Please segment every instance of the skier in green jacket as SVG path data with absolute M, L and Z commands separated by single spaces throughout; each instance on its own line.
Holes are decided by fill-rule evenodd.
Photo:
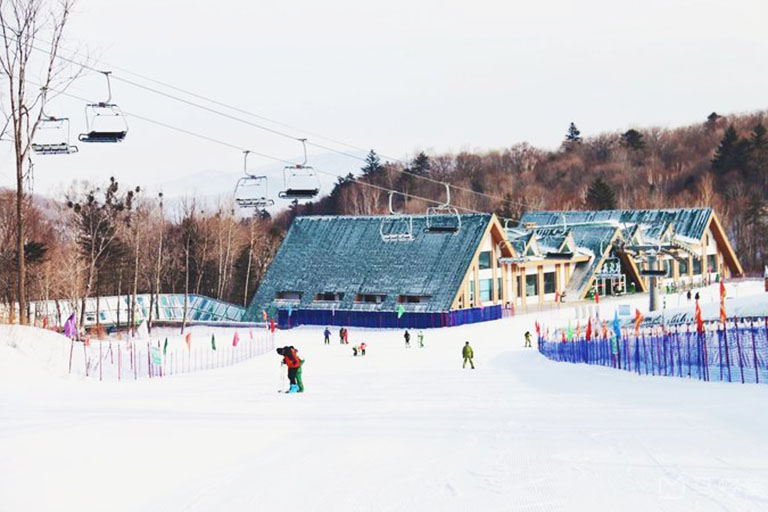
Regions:
M 472 369 L 475 369 L 473 362 L 473 350 L 468 341 L 467 341 L 464 346 L 462 350 L 463 360 L 464 360 L 463 364 L 463 368 L 465 368 L 468 361 L 470 364 Z

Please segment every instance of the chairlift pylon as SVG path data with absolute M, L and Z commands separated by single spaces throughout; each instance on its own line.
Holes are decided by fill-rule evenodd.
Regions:
M 380 226 L 380 234 L 381 238 L 384 242 L 397 241 L 411 241 L 414 239 L 413 234 L 413 216 L 395 211 L 393 205 L 393 197 L 396 191 L 390 191 L 388 201 L 390 214 L 382 219 Z
M 455 234 L 461 229 L 461 218 L 457 208 L 450 206 L 450 187 L 448 183 L 443 183 L 446 190 L 446 202 L 437 206 L 427 208 L 426 217 L 426 231 L 433 233 L 450 233 Z
M 110 78 L 111 71 L 100 71 L 106 77 L 108 92 L 108 96 L 106 101 L 92 104 L 87 104 L 85 108 L 86 118 L 86 133 L 80 134 L 78 138 L 81 142 L 94 143 L 116 143 L 121 142 L 125 139 L 128 130 L 128 126 L 122 111 L 118 105 L 112 102 L 112 98 Z
M 247 161 L 250 151 L 245 149 L 243 168 L 245 176 L 239 178 L 236 184 L 234 192 L 234 198 L 235 202 L 240 209 L 247 210 L 256 210 L 265 208 L 274 205 L 274 200 L 270 199 L 268 193 L 268 178 L 265 176 L 257 176 L 249 173 L 247 167 Z
M 295 199 L 300 200 L 307 199 L 311 199 L 317 196 L 320 190 L 320 182 L 316 173 L 312 167 L 307 165 L 306 139 L 297 139 L 302 142 L 304 153 L 304 160 L 302 164 L 291 165 L 284 167 L 283 172 L 285 189 L 278 194 L 281 199 Z

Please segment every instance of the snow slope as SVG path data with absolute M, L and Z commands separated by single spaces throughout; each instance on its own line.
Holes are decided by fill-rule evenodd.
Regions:
M 765 510 L 768 504 L 767 386 L 708 383 L 640 376 L 603 368 L 553 363 L 522 346 L 522 333 L 533 326 L 533 314 L 480 325 L 425 331 L 426 348 L 403 348 L 402 332 L 350 330 L 350 343 L 368 342 L 368 356 L 356 358 L 334 338 L 331 346 L 323 346 L 321 328 L 303 328 L 278 333 L 276 345 L 294 344 L 305 358 L 306 394 L 286 395 L 275 392 L 287 386 L 276 354 L 270 353 L 227 368 L 160 379 L 100 383 L 94 380 L 14 376 L 20 385 L 11 390 L 0 381 L 0 511 L 99 510 L 122 511 L 422 511 L 564 511 L 581 510 L 664 511 Z M 477 370 L 461 370 L 461 345 L 469 339 L 475 351 Z

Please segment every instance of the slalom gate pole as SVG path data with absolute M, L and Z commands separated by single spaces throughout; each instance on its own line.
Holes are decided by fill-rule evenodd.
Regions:
M 74 339 L 72 339 L 71 342 L 69 358 L 69 374 L 71 374 L 72 366 L 73 355 L 74 343 Z
M 121 346 L 118 342 L 118 381 L 122 380 L 121 379 Z
M 103 366 L 102 347 L 103 343 L 102 340 L 99 340 L 99 381 L 102 381 L 103 373 Z
M 152 376 L 152 367 L 151 358 L 150 354 L 151 350 L 150 342 L 148 340 L 147 345 L 147 356 L 148 372 L 148 376 L 151 380 Z
M 159 375 L 162 379 L 163 375 L 163 366 L 161 363 L 159 370 Z M 158 339 L 158 348 L 162 347 L 161 346 L 161 343 Z

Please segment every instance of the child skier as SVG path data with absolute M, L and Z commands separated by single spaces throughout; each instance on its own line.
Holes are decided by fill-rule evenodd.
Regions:
M 324 332 L 324 344 L 330 344 L 330 339 L 331 333 L 327 326 Z
M 345 344 L 349 344 L 348 337 L 348 329 L 344 328 L 344 335 L 343 333 L 344 342 Z
M 423 331 L 419 330 L 417 336 L 419 347 L 422 348 L 424 347 L 424 336 Z
M 524 336 L 525 340 L 524 348 L 529 348 L 532 346 L 531 343 L 531 333 L 528 331 L 526 331 Z
M 365 342 L 361 342 L 360 346 L 359 347 L 361 357 L 366 355 L 366 348 L 367 346 Z
M 300 372 L 303 361 L 299 357 L 296 349 L 290 345 L 285 347 L 275 349 L 279 355 L 283 356 L 283 360 L 280 364 L 285 364 L 288 368 L 288 376 L 290 383 L 290 388 L 285 392 L 290 393 L 303 392 L 304 388 Z
M 405 329 L 404 338 L 405 342 L 405 346 L 406 348 L 410 348 L 410 334 L 407 329 L 406 331 Z
M 345 331 L 344 327 L 341 327 L 339 331 L 339 334 L 340 344 L 344 344 Z

